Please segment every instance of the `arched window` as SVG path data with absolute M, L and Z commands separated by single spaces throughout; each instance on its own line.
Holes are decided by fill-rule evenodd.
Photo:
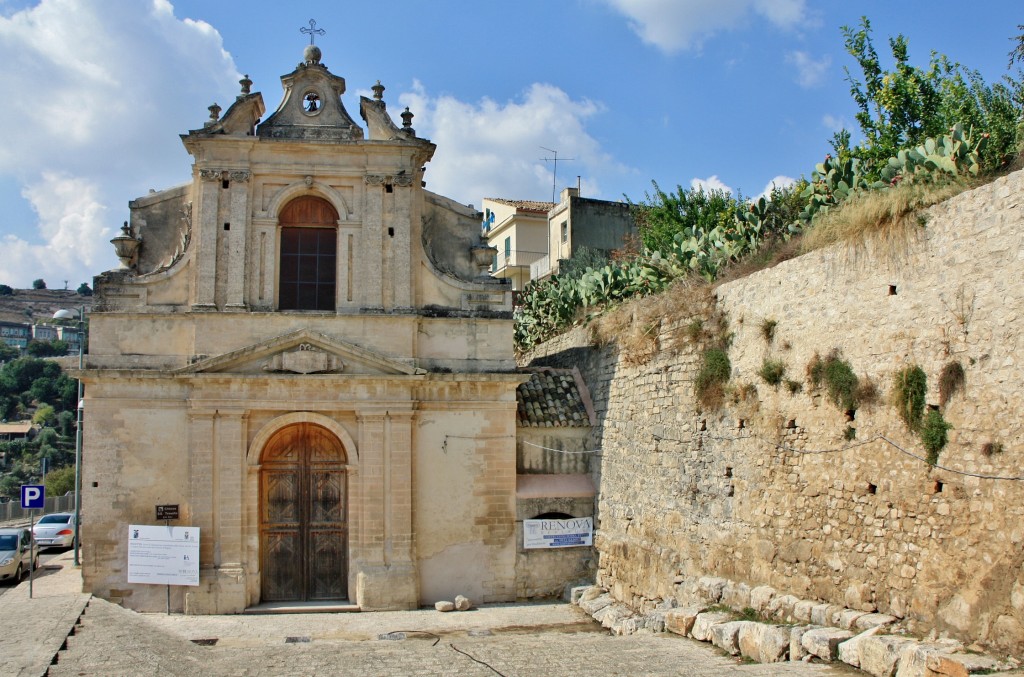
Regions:
M 334 310 L 336 305 L 337 243 L 337 229 L 338 213 L 328 201 L 315 196 L 301 196 L 287 203 L 278 215 L 281 227 L 278 307 L 282 310 Z

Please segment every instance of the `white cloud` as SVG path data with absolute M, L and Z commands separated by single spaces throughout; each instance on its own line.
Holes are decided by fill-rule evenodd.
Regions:
M 599 196 L 600 189 L 593 174 L 600 169 L 619 169 L 585 128 L 585 121 L 601 111 L 600 104 L 587 100 L 574 101 L 564 91 L 552 85 L 535 83 L 519 99 L 502 104 L 486 98 L 472 104 L 447 96 L 432 97 L 420 82 L 415 82 L 413 91 L 399 97 L 402 106 L 409 106 L 415 115 L 414 124 L 418 134 L 436 143 L 439 149 L 427 167 L 426 179 L 429 189 L 465 203 L 479 204 L 483 197 L 547 200 L 551 198 L 553 163 L 541 159 L 554 156 L 542 147 L 558 150 L 557 189 L 576 184 L 575 176 L 582 175 L 584 195 Z
M 688 49 L 699 48 L 704 40 L 719 32 L 734 29 L 752 19 L 764 19 L 778 27 L 786 29 L 799 25 L 808 15 L 806 0 L 605 0 L 605 2 L 629 18 L 631 27 L 645 43 L 651 44 L 668 53 Z
M 38 217 L 36 223 L 3 223 L 5 283 L 25 287 L 36 277 L 70 279 L 74 286 L 118 264 L 108 240 L 127 216 L 127 201 L 151 188 L 177 184 L 188 177 L 188 160 L 175 133 L 202 126 L 215 91 L 226 105 L 237 90 L 238 73 L 217 32 L 207 23 L 176 19 L 167 0 L 125 3 L 119 0 L 41 0 L 34 6 L 0 17 L 0 90 L 5 93 L 5 104 L 0 109 L 0 127 L 9 131 L 0 147 L 0 180 L 17 183 Z
M 769 181 L 762 192 L 753 198 L 755 200 L 762 197 L 766 199 L 770 199 L 773 188 L 781 189 L 795 184 L 797 179 L 784 175 L 778 175 Z
M 825 114 L 822 119 L 822 125 L 832 132 L 838 132 L 844 129 L 851 130 L 852 127 L 850 122 L 841 116 L 834 116 L 830 114 Z
M 709 192 L 712 190 L 720 190 L 730 193 L 734 193 L 733 189 L 720 180 L 717 175 L 713 175 L 705 179 L 697 178 L 693 178 L 690 185 L 693 190 L 701 189 L 705 192 Z
M 786 63 L 795 66 L 797 73 L 797 83 L 804 88 L 810 88 L 815 87 L 823 83 L 831 63 L 831 57 L 816 58 L 804 51 L 793 51 L 786 55 Z

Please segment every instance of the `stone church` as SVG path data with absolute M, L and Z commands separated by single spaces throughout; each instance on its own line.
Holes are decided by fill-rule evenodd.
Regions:
M 130 220 L 113 242 L 124 267 L 96 277 L 88 361 L 82 375 L 86 387 L 83 465 L 83 575 L 86 590 L 138 610 L 164 610 L 165 587 L 126 583 L 128 524 L 155 524 L 155 505 L 179 505 L 178 525 L 200 526 L 200 585 L 171 588 L 171 609 L 188 613 L 234 613 L 267 602 L 336 601 L 366 610 L 412 608 L 463 593 L 478 603 L 516 598 L 517 387 L 531 376 L 517 372 L 513 354 L 510 287 L 485 275 L 494 250 L 481 243 L 478 212 L 425 189 L 424 172 L 436 146 L 416 136 L 408 108 L 399 126 L 387 112 L 380 83 L 358 101 L 360 124 L 342 103 L 347 83 L 322 64 L 320 48 L 310 45 L 295 70 L 282 77 L 283 100 L 266 119 L 263 99 L 246 77 L 233 104 L 181 138 L 194 161 L 190 182 L 131 201 Z

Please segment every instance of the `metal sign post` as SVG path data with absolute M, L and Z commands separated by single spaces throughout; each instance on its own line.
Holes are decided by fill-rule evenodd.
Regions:
M 170 527 L 170 521 L 179 519 L 179 504 L 169 504 L 167 505 L 156 505 L 156 520 L 164 520 L 165 527 Z M 166 586 L 166 614 L 171 615 L 170 604 L 171 586 L 169 582 Z
M 22 508 L 30 510 L 29 552 L 30 557 L 29 588 L 29 598 L 33 599 L 33 589 L 35 561 L 34 512 L 30 512 L 32 510 L 45 508 L 45 485 L 21 485 L 21 500 Z M 20 557 L 21 543 L 18 545 Z

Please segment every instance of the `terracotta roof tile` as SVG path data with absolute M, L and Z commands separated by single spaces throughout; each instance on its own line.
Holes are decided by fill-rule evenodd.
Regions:
M 512 200 L 500 198 L 484 198 L 487 200 L 501 204 L 514 207 L 522 211 L 541 212 L 546 213 L 556 206 L 556 203 L 550 202 L 522 200 Z
M 519 385 L 517 389 L 517 424 L 521 427 L 590 427 L 590 420 L 584 402 L 572 372 L 568 370 L 545 369 L 533 372 L 529 381 Z

